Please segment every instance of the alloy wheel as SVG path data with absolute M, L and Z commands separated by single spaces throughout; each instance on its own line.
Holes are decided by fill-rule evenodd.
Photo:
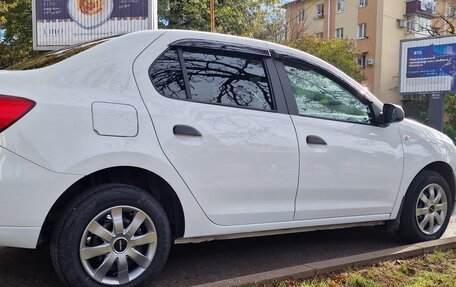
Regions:
M 81 262 L 84 269 L 91 278 L 99 283 L 113 286 L 127 284 L 140 276 L 151 264 L 155 254 L 157 246 L 157 236 L 155 227 L 153 222 L 146 213 L 136 208 L 129 206 L 115 206 L 100 213 L 90 221 L 85 230 L 81 239 L 79 253 Z
M 421 232 L 427 235 L 432 235 L 439 231 L 444 224 L 445 220 L 447 216 L 448 208 L 448 204 L 446 194 L 443 188 L 437 184 L 433 183 L 426 186 L 421 192 L 418 197 L 416 204 L 416 221 Z

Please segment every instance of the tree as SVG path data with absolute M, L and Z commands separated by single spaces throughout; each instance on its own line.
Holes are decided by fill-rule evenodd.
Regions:
M 263 38 L 266 36 L 265 32 L 271 23 L 271 12 L 279 10 L 280 0 L 267 0 L 263 1 L 253 0 L 215 0 L 215 28 L 216 32 L 256 38 Z M 159 27 L 167 29 L 180 29 L 206 31 L 210 30 L 209 0 L 169 0 L 165 1 L 159 1 Z
M 456 94 L 450 94 L 445 97 L 445 120 L 444 133 L 448 135 L 455 143 L 456 141 Z
M 280 0 L 268 0 L 264 1 L 254 0 L 215 0 L 216 22 L 216 32 L 278 41 L 281 36 L 280 31 L 275 23 L 280 20 Z M 31 0 L 0 0 L 0 69 L 32 57 L 39 53 L 32 50 L 32 13 Z M 203 31 L 209 31 L 209 0 L 164 0 L 159 2 L 159 18 L 160 28 L 175 29 L 187 29 Z
M 32 5 L 31 0 L 1 0 L 0 5 L 0 70 L 13 64 L 35 56 L 39 52 L 34 52 L 32 46 L 32 39 L 33 35 L 32 30 Z
M 362 81 L 362 69 L 357 61 L 361 56 L 360 52 L 357 49 L 354 42 L 344 39 L 332 39 L 328 40 L 315 37 L 308 37 L 287 44 L 288 45 L 316 56 L 332 64 L 342 70 L 348 75 L 358 81 Z
M 427 33 L 431 36 L 439 36 L 449 34 L 456 34 L 456 25 L 455 27 L 456 19 L 456 0 L 446 0 L 445 3 L 440 3 L 441 5 L 445 4 L 445 9 L 443 14 L 439 12 L 434 16 L 431 22 L 431 25 L 425 25 L 420 22 L 415 24 L 413 29 L 416 32 L 423 32 Z

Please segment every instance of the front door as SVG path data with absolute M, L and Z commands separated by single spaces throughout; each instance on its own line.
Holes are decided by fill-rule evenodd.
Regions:
M 349 217 L 377 215 L 387 218 L 393 207 L 396 199 L 402 175 L 403 163 L 403 151 L 397 123 L 386 127 L 375 126 L 372 108 L 368 102 L 356 93 L 355 89 L 329 73 L 297 61 L 285 61 L 283 65 L 278 65 L 282 74 L 286 74 L 288 90 L 298 111 L 292 118 L 296 127 L 300 148 L 300 172 L 299 189 L 296 202 L 296 220 L 306 219 L 345 218 L 350 221 Z

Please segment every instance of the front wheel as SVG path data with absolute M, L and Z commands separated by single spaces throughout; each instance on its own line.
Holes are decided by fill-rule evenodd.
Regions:
M 60 278 L 69 286 L 136 286 L 158 274 L 166 263 L 171 243 L 170 229 L 166 214 L 158 202 L 146 192 L 132 186 L 112 184 L 95 187 L 88 191 L 81 197 L 68 206 L 61 219 L 56 226 L 51 243 L 51 257 L 55 268 Z
M 441 237 L 447 228 L 451 215 L 453 206 L 453 200 L 448 183 L 440 174 L 432 171 L 421 171 L 412 182 L 406 194 L 402 212 L 399 230 L 401 237 L 408 241 L 413 242 L 425 241 L 437 239 Z

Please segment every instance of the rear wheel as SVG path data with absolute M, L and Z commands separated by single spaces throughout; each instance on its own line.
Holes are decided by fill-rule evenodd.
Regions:
M 448 225 L 451 216 L 453 204 L 453 200 L 448 183 L 440 174 L 432 171 L 421 171 L 410 185 L 406 195 L 402 212 L 399 232 L 404 239 L 411 242 L 425 241 L 437 239 L 441 237 L 445 231 Z
M 136 286 L 158 274 L 166 263 L 171 243 L 170 229 L 166 214 L 160 205 L 154 198 L 144 191 L 128 185 L 111 185 L 99 186 L 91 189 L 67 207 L 66 211 L 54 231 L 51 243 L 51 257 L 56 270 L 61 279 L 70 286 Z

